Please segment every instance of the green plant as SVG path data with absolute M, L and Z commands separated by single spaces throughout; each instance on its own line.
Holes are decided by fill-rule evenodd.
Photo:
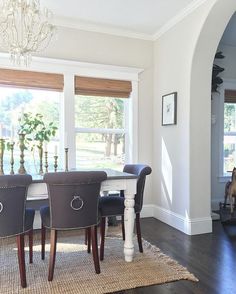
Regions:
M 20 127 L 18 131 L 19 134 L 24 134 L 25 136 L 25 148 L 28 149 L 28 146 L 32 152 L 35 168 L 37 170 L 36 166 L 34 153 L 35 149 L 35 147 L 37 147 L 39 154 L 39 161 L 40 166 L 39 170 L 39 174 L 43 174 L 43 144 L 45 141 L 49 142 L 51 137 L 54 137 L 58 128 L 55 126 L 53 122 L 51 122 L 46 125 L 43 118 L 43 115 L 42 115 L 38 113 L 34 115 L 30 112 L 26 113 L 25 112 L 19 120 L 20 126 Z
M 58 128 L 55 126 L 53 122 L 50 122 L 47 126 L 44 122 L 43 115 L 42 115 L 38 113 L 34 115 L 30 112 L 26 113 L 25 112 L 19 120 L 20 126 L 18 133 L 21 134 L 19 133 L 25 134 L 26 142 L 27 144 L 34 143 L 30 145 L 34 146 L 35 144 L 34 145 L 35 141 L 38 148 L 41 148 L 44 141 L 45 141 L 49 142 L 52 137 L 54 137 Z
M 220 84 L 221 85 L 223 83 L 223 79 L 218 75 L 225 70 L 223 68 L 216 64 L 213 64 L 212 75 L 212 82 L 211 91 L 212 93 L 217 92 L 218 94 L 218 90 L 217 90 Z M 221 51 L 220 51 L 215 54 L 215 59 L 223 59 L 225 57 L 222 53 Z

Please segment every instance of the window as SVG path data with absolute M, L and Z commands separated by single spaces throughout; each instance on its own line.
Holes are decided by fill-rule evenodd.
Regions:
M 104 167 L 109 168 L 122 169 L 125 161 L 128 138 L 129 132 L 127 115 L 128 116 L 129 98 L 132 88 L 131 82 L 127 81 L 106 79 L 83 77 L 75 76 L 75 115 L 76 137 L 76 167 L 90 167 L 95 168 Z
M 223 170 L 224 174 L 228 174 L 227 173 L 232 171 L 235 166 L 236 160 L 236 91 L 232 90 L 225 90 L 224 112 L 224 138 L 223 147 L 224 155 Z
M 58 170 L 64 170 L 65 152 L 64 147 L 68 147 L 69 168 L 92 167 L 104 167 L 121 168 L 125 162 L 131 162 L 137 160 L 137 143 L 138 139 L 137 124 L 138 74 L 143 70 L 135 68 L 121 67 L 55 60 L 39 58 L 32 67 L 35 71 L 29 71 L 6 69 L 0 69 L 0 123 L 3 134 L 7 141 L 11 135 L 11 125 L 14 125 L 16 137 L 16 125 L 23 108 L 25 113 L 29 110 L 34 113 L 39 112 L 48 117 L 48 121 L 52 120 L 60 127 L 56 138 L 48 146 L 48 154 L 49 171 L 53 171 L 55 148 L 56 144 L 58 148 Z M 101 111 L 106 118 L 105 111 L 109 104 L 114 106 L 111 117 L 112 125 L 101 120 L 95 124 L 80 118 L 87 112 L 80 106 L 87 103 L 92 108 L 95 102 L 100 107 Z M 39 167 L 38 152 L 33 156 L 29 149 L 25 154 L 25 165 L 27 172 L 34 174 Z M 14 170 L 16 174 L 20 166 L 19 148 L 16 142 L 14 150 Z M 7 175 L 10 170 L 10 151 L 5 148 L 4 157 L 4 171 Z M 17 94 L 22 100 L 17 98 L 18 104 L 13 105 L 10 98 Z M 0 60 L 4 64 L 8 64 L 8 58 L 0 55 Z M 107 78 L 93 78 L 81 77 L 87 74 Z M 51 108 L 57 116 L 51 115 Z M 97 115 L 95 110 L 93 116 Z
M 18 119 L 22 114 L 23 111 L 25 113 L 30 112 L 34 114 L 38 113 L 42 114 L 46 123 L 53 121 L 55 125 L 59 127 L 60 115 L 61 93 L 52 91 L 25 89 L 20 89 L 12 87 L 0 87 L 0 119 L 2 135 L 6 138 L 14 137 L 15 146 L 14 147 L 14 158 L 15 162 L 14 169 L 16 174 L 19 167 L 20 153 L 18 143 L 17 132 L 19 125 Z M 33 174 L 37 174 L 38 170 L 38 162 L 39 162 L 37 150 L 33 152 L 29 149 L 24 151 L 25 157 L 25 167 L 27 172 Z M 59 144 L 59 134 L 60 130 L 58 130 L 57 135 L 48 146 L 49 169 L 53 171 L 53 164 L 54 146 Z M 7 175 L 10 170 L 10 152 L 5 149 L 4 156 L 4 170 Z
M 106 97 L 100 97 L 76 95 L 75 98 L 75 114 L 76 136 L 76 167 L 88 167 L 97 168 L 101 167 L 121 169 L 124 164 L 125 156 L 125 144 L 127 133 L 125 126 L 125 112 L 127 112 L 128 103 L 127 99 Z

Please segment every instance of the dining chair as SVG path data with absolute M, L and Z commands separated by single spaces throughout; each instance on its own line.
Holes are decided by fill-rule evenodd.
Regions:
M 25 234 L 29 234 L 29 262 L 32 263 L 33 261 L 33 224 L 35 212 L 34 209 L 26 208 L 26 203 L 27 189 L 32 181 L 32 177 L 29 175 L 1 175 L 0 178 L 0 238 L 11 237 L 16 236 L 17 245 L 18 251 L 18 259 L 20 275 L 21 285 L 24 289 L 27 285 L 26 279 L 25 262 L 25 257 L 24 238 Z
M 92 240 L 92 248 L 95 271 L 98 275 L 100 273 L 100 269 L 98 253 L 97 236 L 97 226 L 99 222 L 98 207 L 100 192 L 101 182 L 105 180 L 107 177 L 106 173 L 102 171 L 95 171 L 91 172 L 85 171 L 74 171 L 72 172 L 66 172 L 48 173 L 44 175 L 44 182 L 47 184 L 49 200 L 49 206 L 43 207 L 40 210 L 42 222 L 42 228 L 41 232 L 42 236 L 42 259 L 45 259 L 45 228 L 50 229 L 50 253 L 49 264 L 48 281 L 52 281 L 54 273 L 56 255 L 57 233 L 59 230 L 88 229 Z
M 106 218 L 112 216 L 121 216 L 122 220 L 122 232 L 123 240 L 125 240 L 124 212 L 125 207 L 124 202 L 125 200 L 124 195 L 124 191 L 120 191 L 120 194 L 117 196 L 113 196 L 111 195 L 100 197 L 99 202 L 99 207 L 101 216 L 100 233 L 101 237 L 100 248 L 100 260 L 104 259 L 105 230 Z M 148 165 L 138 164 L 128 164 L 124 166 L 123 171 L 127 173 L 134 174 L 138 176 L 137 185 L 137 189 L 135 197 L 135 203 L 134 208 L 136 216 L 136 230 L 138 243 L 140 252 L 143 252 L 141 233 L 140 218 L 140 213 L 142 209 L 143 203 L 143 195 L 145 184 L 146 176 L 151 174 L 152 170 Z

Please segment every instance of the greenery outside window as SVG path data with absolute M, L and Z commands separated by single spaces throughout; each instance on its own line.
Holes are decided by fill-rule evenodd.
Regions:
M 59 128 L 61 101 L 61 92 L 43 90 L 27 89 L 21 89 L 13 87 L 0 87 L 1 96 L 0 97 L 0 121 L 4 138 L 10 138 L 13 134 L 14 142 L 18 143 L 17 131 L 18 133 L 19 123 L 18 119 L 25 113 L 29 113 L 30 112 L 34 114 L 39 113 L 43 115 L 45 124 L 53 121 L 55 125 Z M 39 163 L 38 152 L 32 152 L 29 150 L 25 150 L 25 167 L 28 173 L 36 174 L 38 169 L 37 163 Z M 52 140 L 48 146 L 49 170 L 53 170 L 53 158 L 55 145 L 59 145 L 60 130 L 58 130 L 55 137 Z M 10 152 L 4 152 L 4 169 L 6 173 L 9 173 L 10 167 Z M 15 169 L 16 173 L 19 166 L 20 153 L 19 148 L 16 144 L 14 149 Z M 14 134 L 11 133 L 14 129 Z
M 223 159 L 224 157 L 223 166 L 223 171 L 225 175 L 231 172 L 235 166 L 236 164 L 236 91 L 229 90 L 225 90 L 224 112 L 224 137 L 223 148 L 224 154 Z
M 76 137 L 76 166 L 80 167 L 99 168 L 103 167 L 108 168 L 122 169 L 125 159 L 125 147 L 128 134 L 127 133 L 125 114 L 127 110 L 129 102 L 128 99 L 92 96 L 76 95 L 75 98 L 75 115 Z

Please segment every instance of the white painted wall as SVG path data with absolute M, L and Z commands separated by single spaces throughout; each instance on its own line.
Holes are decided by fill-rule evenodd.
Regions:
M 187 233 L 191 233 L 188 223 L 192 217 L 190 209 L 190 144 L 190 80 L 192 60 L 193 54 L 201 26 L 208 13 L 211 0 L 208 3 L 200 7 L 165 34 L 155 43 L 154 56 L 155 67 L 154 76 L 154 107 L 154 125 L 158 129 L 154 133 L 154 166 L 157 166 L 154 173 L 153 185 L 155 198 L 156 212 L 157 216 L 170 224 Z M 177 104 L 177 125 L 173 126 L 161 126 L 161 100 L 163 95 L 174 91 L 178 91 Z M 165 176 L 166 165 L 168 170 L 167 176 Z M 204 216 L 209 217 L 208 212 Z M 165 150 L 164 154 L 162 150 Z
M 154 172 L 153 180 L 155 211 L 157 217 L 183 231 L 190 234 L 209 232 L 212 230 L 210 214 L 211 208 L 210 200 L 211 190 L 211 175 L 210 171 L 211 167 L 210 152 L 211 128 L 210 119 L 211 105 L 210 92 L 212 63 L 216 49 L 226 25 L 236 8 L 236 2 L 229 0 L 226 5 L 224 0 L 209 0 L 165 34 L 155 43 L 154 56 L 154 107 L 154 126 L 158 129 L 154 133 L 154 165 L 158 165 Z M 160 127 L 161 107 L 161 95 L 177 90 L 178 96 L 177 126 Z M 160 152 L 164 142 L 168 157 Z M 165 169 L 170 170 L 165 178 Z
M 236 77 L 236 47 L 224 45 L 225 44 L 220 44 L 219 47 L 219 51 L 222 51 L 225 58 L 223 59 L 218 59 L 216 63 L 225 68 L 225 71 L 220 75 L 225 79 L 235 79 Z

